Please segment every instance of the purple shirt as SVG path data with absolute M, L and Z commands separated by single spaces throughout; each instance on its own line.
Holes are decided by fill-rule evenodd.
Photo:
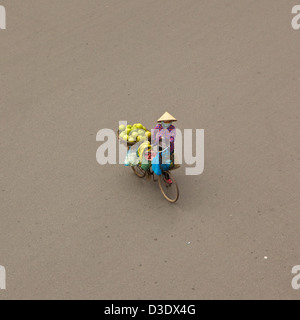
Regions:
M 154 138 L 155 144 L 158 144 L 160 139 L 165 139 L 166 143 L 169 144 L 170 142 L 170 152 L 173 153 L 174 151 L 174 142 L 176 135 L 176 128 L 172 125 L 171 125 L 166 129 L 165 130 L 161 124 L 157 124 L 153 131 L 154 135 L 152 135 L 156 138 Z

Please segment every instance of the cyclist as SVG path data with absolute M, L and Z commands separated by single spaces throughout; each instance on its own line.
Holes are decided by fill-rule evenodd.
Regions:
M 170 146 L 169 150 L 170 152 L 170 159 L 174 166 L 174 145 L 176 134 L 176 129 L 174 125 L 172 123 L 178 120 L 166 111 L 157 121 L 158 123 L 152 132 L 154 133 L 152 141 L 153 146 L 154 145 L 158 145 L 159 147 L 159 151 L 162 151 L 164 146 Z M 165 178 L 167 183 L 172 184 L 172 180 L 170 178 L 168 174 L 165 174 Z M 162 163 L 161 159 L 162 157 L 162 153 L 160 153 L 160 163 Z

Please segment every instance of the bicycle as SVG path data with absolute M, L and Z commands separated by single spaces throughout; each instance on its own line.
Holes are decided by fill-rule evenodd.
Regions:
M 173 167 L 166 171 L 162 170 L 162 173 L 156 181 L 155 179 L 155 175 L 152 169 L 152 166 L 146 171 L 142 169 L 140 165 L 134 166 L 130 166 L 137 177 L 142 178 L 147 177 L 148 180 L 151 180 L 151 175 L 154 182 L 158 182 L 160 190 L 163 195 L 165 199 L 171 203 L 177 202 L 179 198 L 179 189 L 176 181 L 173 175 L 170 171 L 177 170 L 180 166 L 173 163 Z M 122 140 L 119 136 L 120 132 L 118 130 L 118 138 L 122 144 L 126 146 L 128 150 L 135 145 L 135 142 L 132 143 L 127 141 Z M 170 147 L 168 147 L 163 150 L 157 153 L 162 153 Z M 169 179 L 171 179 L 172 183 L 168 183 Z M 151 142 L 150 138 L 148 142 Z
M 169 169 L 168 171 L 162 170 L 162 174 L 160 176 L 159 175 L 157 180 L 155 180 L 155 175 L 152 169 L 152 166 L 147 170 L 146 171 L 142 169 L 140 165 L 134 166 L 131 167 L 133 171 L 139 178 L 142 178 L 147 177 L 150 181 L 152 176 L 154 182 L 158 182 L 160 190 L 165 198 L 165 199 L 171 203 L 174 203 L 178 201 L 179 195 L 179 189 L 176 181 L 173 175 L 170 171 L 172 171 L 178 169 L 179 167 L 174 164 L 173 168 Z M 158 153 L 163 153 L 163 152 L 168 150 L 169 147 L 168 147 L 161 151 L 158 151 Z

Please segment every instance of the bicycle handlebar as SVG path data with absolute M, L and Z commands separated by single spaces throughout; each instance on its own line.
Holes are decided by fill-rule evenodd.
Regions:
M 167 147 L 163 150 L 161 151 L 156 152 L 158 153 L 162 153 L 171 147 L 168 147 L 170 146 Z

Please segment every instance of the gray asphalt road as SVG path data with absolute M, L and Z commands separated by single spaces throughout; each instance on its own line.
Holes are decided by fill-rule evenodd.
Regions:
M 0 30 L 0 131 L 1 135 L 0 196 L 0 265 L 5 266 L 7 274 L 7 290 L 0 291 L 0 299 L 290 299 L 299 299 L 300 291 L 292 290 L 292 266 L 300 264 L 299 201 L 299 69 L 300 32 L 291 28 L 291 1 L 263 1 L 129 0 L 72 0 L 32 1 L 1 0 L 7 11 L 7 30 Z M 166 110 L 178 118 L 177 128 L 205 129 L 205 170 L 201 176 L 186 176 L 184 166 L 175 173 L 181 191 L 179 203 L 172 205 L 164 200 L 156 184 L 137 179 L 130 170 L 121 165 L 100 166 L 96 160 L 96 133 L 103 128 L 117 129 L 119 120 L 142 122 L 148 127 L 154 126 L 156 119 Z

